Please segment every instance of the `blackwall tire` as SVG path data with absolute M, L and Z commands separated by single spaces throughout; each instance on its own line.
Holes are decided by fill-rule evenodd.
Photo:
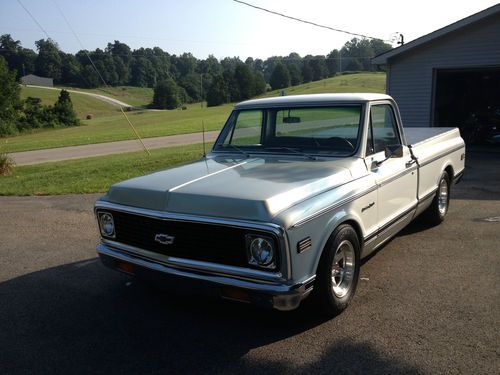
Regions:
M 448 213 L 450 196 L 450 177 L 446 171 L 441 175 L 441 177 L 438 184 L 438 188 L 431 204 L 427 210 L 425 215 L 426 221 L 432 225 L 438 225 L 443 222 L 447 213 Z
M 359 278 L 360 258 L 360 241 L 356 232 L 350 225 L 343 224 L 336 228 L 329 240 L 322 255 L 318 268 L 314 291 L 314 297 L 321 310 L 321 312 L 329 316 L 334 316 L 339 314 L 346 309 L 354 296 Z

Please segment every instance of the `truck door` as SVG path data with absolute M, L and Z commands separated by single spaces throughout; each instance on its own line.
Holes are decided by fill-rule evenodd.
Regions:
M 417 166 L 413 163 L 410 152 L 407 146 L 403 144 L 393 107 L 389 102 L 383 103 L 377 104 L 371 104 L 370 113 L 366 157 L 367 166 L 375 178 L 377 185 L 377 201 L 378 227 L 376 244 L 383 242 L 401 229 L 411 221 L 417 202 Z M 390 145 L 402 145 L 402 157 L 393 157 L 386 159 L 385 148 Z

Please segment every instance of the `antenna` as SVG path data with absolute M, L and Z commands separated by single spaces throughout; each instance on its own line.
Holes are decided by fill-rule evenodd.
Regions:
M 205 140 L 205 133 L 204 120 L 202 120 L 202 132 L 203 148 L 203 157 L 206 158 Z

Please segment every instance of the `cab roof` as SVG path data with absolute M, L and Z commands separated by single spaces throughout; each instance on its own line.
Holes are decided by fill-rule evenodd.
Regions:
M 384 94 L 370 93 L 355 93 L 337 94 L 317 94 L 299 95 L 283 96 L 266 98 L 250 100 L 239 103 L 235 105 L 234 109 L 263 108 L 268 107 L 297 106 L 304 105 L 308 106 L 345 103 L 365 103 L 370 101 L 387 100 L 393 100 L 390 96 Z

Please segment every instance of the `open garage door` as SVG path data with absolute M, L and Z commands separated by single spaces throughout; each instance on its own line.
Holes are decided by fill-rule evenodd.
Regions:
M 435 71 L 435 80 L 433 126 L 452 127 L 459 127 L 464 138 L 469 143 L 487 143 L 500 145 L 500 67 L 492 68 L 462 69 L 440 69 Z

